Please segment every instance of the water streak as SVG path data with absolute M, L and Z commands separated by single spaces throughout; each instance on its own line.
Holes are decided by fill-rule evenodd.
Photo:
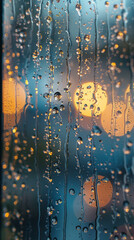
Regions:
M 70 86 L 70 70 L 71 72 L 69 61 L 69 57 L 70 57 L 69 53 L 71 41 L 70 37 L 69 26 L 69 0 L 66 0 L 66 24 L 67 42 L 67 54 L 66 63 L 67 75 L 66 80 L 67 78 L 68 92 L 68 123 L 66 127 L 66 134 L 64 148 L 65 165 L 64 170 L 65 168 L 65 173 L 64 190 L 64 214 L 63 231 L 63 240 L 66 240 L 67 216 L 67 198 L 68 180 L 68 173 L 69 149 L 69 139 L 71 127 L 71 103 Z

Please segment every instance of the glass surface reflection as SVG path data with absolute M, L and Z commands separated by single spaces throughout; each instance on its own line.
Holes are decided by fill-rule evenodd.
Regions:
M 4 43 L 3 50 L 3 149 L 2 167 L 3 171 L 2 178 L 2 240 L 79 240 L 134 239 L 134 149 L 133 145 L 134 139 L 134 38 L 133 30 L 134 20 L 134 5 L 133 0 L 100 1 L 74 0 L 27 0 L 11 1 L 6 0 L 3 2 L 4 10 L 3 29 L 4 27 L 3 39 Z

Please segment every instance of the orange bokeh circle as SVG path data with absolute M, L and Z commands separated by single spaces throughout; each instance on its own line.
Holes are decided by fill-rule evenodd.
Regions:
M 2 87 L 3 95 L 2 99 L 3 107 L 3 113 L 6 114 L 13 114 L 17 112 L 15 111 L 19 111 L 22 110 L 25 104 L 26 99 L 25 101 L 26 96 L 24 87 L 23 87 L 22 83 L 17 82 L 13 81 L 5 80 L 4 79 Z
M 98 176 L 97 190 L 99 205 L 99 207 L 103 207 L 105 206 L 111 201 L 113 192 L 113 187 L 110 181 L 103 176 L 99 175 Z M 84 188 L 83 192 L 84 196 L 84 201 L 92 207 L 96 207 L 95 194 L 94 182 L 94 178 L 92 177 L 90 177 L 90 181 L 86 181 L 84 184 L 83 188 Z
M 131 131 L 133 127 L 134 123 L 134 113 L 132 108 L 130 105 L 126 107 L 126 105 L 124 102 L 120 101 L 115 103 L 114 106 L 111 104 L 107 105 L 107 106 L 104 112 L 102 113 L 101 118 L 101 123 L 103 128 L 106 132 L 116 136 L 122 136 L 128 132 L 126 131 Z
M 19 122 L 23 108 L 26 102 L 26 96 L 25 89 L 22 83 L 18 82 L 15 82 L 15 80 L 10 81 L 7 79 L 5 80 L 3 80 L 2 87 L 2 108 L 4 116 L 4 129 L 10 129 L 16 124 L 16 120 L 17 118 L 17 123 Z
M 97 83 L 95 87 L 95 84 L 92 82 L 86 82 L 88 83 L 83 83 L 81 87 L 81 91 L 78 87 L 78 90 L 77 88 L 74 94 L 74 104 L 77 110 L 80 110 L 81 114 L 88 117 L 92 117 L 92 115 L 98 116 L 99 115 L 105 110 L 107 103 L 107 96 L 106 91 L 103 90 L 101 85 Z M 79 105 L 80 103 L 80 107 Z

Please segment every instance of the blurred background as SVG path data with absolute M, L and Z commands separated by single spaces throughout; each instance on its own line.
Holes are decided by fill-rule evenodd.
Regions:
M 2 240 L 68 240 L 89 239 L 93 240 L 122 239 L 134 239 L 134 149 L 133 145 L 134 137 L 134 31 L 134 1 L 130 0 L 89 1 L 85 0 L 34 0 L 4 0 L 3 26 L 4 30 L 3 37 L 4 44 L 3 53 L 3 78 L 2 87 L 3 123 L 2 194 Z

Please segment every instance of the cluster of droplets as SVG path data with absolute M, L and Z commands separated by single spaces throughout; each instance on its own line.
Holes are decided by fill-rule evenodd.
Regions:
M 122 81 L 123 72 L 122 68 L 129 67 L 128 45 L 124 42 L 128 31 L 122 23 L 125 19 L 123 2 L 120 4 L 114 4 L 109 1 L 104 2 L 107 20 L 102 21 L 100 16 L 100 25 L 97 30 L 98 38 L 100 42 L 97 46 L 96 75 L 95 81 L 101 84 L 103 92 L 99 99 L 107 93 L 109 98 L 107 102 L 111 102 L 110 110 L 107 115 L 104 115 L 104 126 L 101 116 L 101 106 L 96 104 L 98 92 L 91 93 L 93 102 L 88 100 L 82 105 L 84 96 L 87 96 L 82 89 L 82 81 L 92 81 L 92 72 L 94 60 L 94 39 L 93 28 L 95 13 L 94 5 L 96 1 L 88 1 L 88 5 L 89 9 L 85 9 L 78 0 L 73 10 L 77 13 L 78 31 L 75 40 L 70 38 L 69 25 L 69 9 L 60 8 L 61 1 L 48 1 L 44 4 L 42 1 L 32 9 L 22 6 L 19 13 L 10 19 L 16 21 L 16 26 L 13 33 L 13 39 L 15 43 L 15 52 L 8 49 L 5 58 L 5 63 L 7 75 L 11 83 L 16 77 L 17 83 L 24 80 L 27 97 L 27 104 L 25 107 L 25 117 L 27 117 L 27 112 L 34 111 L 34 96 L 43 102 L 43 113 L 38 113 L 38 104 L 36 104 L 36 114 L 34 114 L 33 119 L 36 123 L 32 130 L 31 142 L 27 141 L 27 134 L 25 134 L 25 123 L 23 133 L 20 133 L 21 125 L 18 126 L 18 116 L 15 112 L 15 124 L 12 124 L 8 117 L 8 130 L 4 135 L 4 153 L 3 170 L 4 174 L 3 195 L 3 216 L 5 220 L 5 226 L 11 228 L 15 240 L 23 239 L 23 224 L 25 227 L 25 214 L 30 219 L 31 210 L 29 205 L 26 206 L 26 213 L 19 212 L 19 205 L 23 199 L 23 196 L 28 190 L 35 193 L 36 187 L 29 187 L 28 178 L 33 172 L 37 175 L 37 171 L 34 172 L 31 162 L 34 160 L 35 154 L 38 159 L 38 152 L 42 151 L 44 155 L 40 158 L 45 160 L 46 165 L 43 174 L 43 179 L 45 182 L 45 188 L 48 189 L 48 203 L 46 210 L 48 217 L 46 221 L 47 229 L 46 233 L 47 239 L 51 239 L 50 234 L 52 229 L 58 229 L 58 218 L 60 218 L 60 210 L 65 204 L 61 193 L 61 196 L 54 180 L 61 178 L 63 169 L 63 141 L 65 145 L 64 157 L 67 161 L 67 165 L 71 164 L 72 150 L 67 150 L 70 146 L 68 140 L 73 134 L 74 129 L 76 140 L 76 154 L 74 158 L 77 163 L 76 171 L 81 184 L 79 196 L 84 200 L 83 191 L 83 181 L 86 177 L 87 172 L 92 175 L 93 165 L 92 157 L 94 156 L 96 165 L 95 171 L 97 168 L 109 175 L 114 182 L 114 189 L 112 204 L 112 211 L 116 213 L 111 219 L 116 222 L 116 218 L 120 220 L 121 216 L 125 216 L 125 221 L 130 231 L 130 223 L 126 221 L 133 212 L 129 199 L 131 192 L 131 186 L 129 182 L 129 172 L 134 171 L 132 165 L 129 170 L 126 158 L 130 156 L 133 148 L 133 142 L 131 136 L 131 104 L 129 104 L 130 96 L 130 90 L 127 91 L 128 99 L 118 96 L 126 83 Z M 111 167 L 117 152 L 123 149 L 124 156 L 124 170 L 115 170 Z M 21 57 L 26 55 L 29 48 L 29 60 L 32 59 L 34 68 L 33 78 L 27 77 L 28 73 L 28 66 L 27 59 L 24 69 L 19 64 Z M 90 230 L 96 230 L 96 224 L 92 223 L 82 226 L 83 216 L 81 216 L 79 225 L 76 224 L 76 230 L 82 234 L 90 234 Z M 42 145 L 41 140 L 43 138 L 38 136 L 38 124 L 42 116 L 44 124 L 43 148 L 35 149 L 34 142 L 38 145 Z M 33 30 L 32 23 L 34 17 L 37 41 L 33 49 L 28 39 Z M 122 232 L 119 234 L 116 227 L 110 237 L 116 239 L 127 239 L 127 233 Z M 68 192 L 70 198 L 75 199 L 77 194 L 77 188 L 69 187 L 65 195 L 67 200 Z M 71 100 L 71 93 L 78 83 L 77 99 L 77 110 L 73 105 L 73 96 Z M 120 133 L 120 124 L 124 111 L 126 115 L 125 126 L 126 130 Z M 99 220 L 104 219 L 109 210 L 100 209 Z M 109 51 L 107 69 L 103 70 L 102 63 Z M 71 40 L 75 47 L 74 55 L 78 59 L 73 63 L 73 57 L 71 53 Z M 121 177 L 124 178 L 123 192 L 125 195 L 122 205 L 120 198 L 122 197 L 121 188 L 122 182 Z M 44 11 L 48 9 L 48 16 L 40 18 L 43 13 L 42 8 L 45 4 Z M 126 133 L 126 140 L 123 148 L 120 138 Z M 29 91 L 29 85 L 33 85 L 33 81 L 35 84 L 35 92 Z M 66 137 L 62 135 L 63 125 L 67 127 Z M 48 68 L 45 73 L 41 70 L 41 66 L 44 66 L 44 61 Z M 41 27 L 45 25 L 47 29 L 44 38 Z M 90 104 L 90 116 L 84 115 Z M 96 201 L 95 198 L 88 200 L 90 206 Z M 125 105 L 125 110 L 117 103 L 122 101 Z M 74 74 L 70 75 L 70 66 L 75 66 L 75 70 L 71 67 Z M 103 233 L 108 234 L 109 228 L 104 228 Z M 53 189 L 57 194 L 53 202 Z M 39 205 L 42 203 L 41 197 L 38 193 Z M 70 109 L 74 107 L 72 114 L 73 118 L 71 119 Z M 91 190 L 92 194 L 96 191 L 92 185 Z M 122 210 L 116 211 L 119 203 Z M 59 11 L 53 18 L 53 11 Z M 9 183 L 13 190 L 10 195 Z M 90 83 L 86 90 L 91 90 L 91 85 Z M 89 22 L 83 18 L 89 16 Z M 108 183 L 107 177 L 102 182 Z M 66 13 L 67 19 L 64 19 L 64 12 Z M 63 29 L 66 21 L 67 29 Z M 110 124 L 110 128 L 106 126 L 108 121 Z M 12 200 L 12 208 L 8 207 Z M 96 156 L 98 150 L 101 156 Z M 113 25 L 109 25 L 112 18 Z M 67 79 L 65 76 L 65 67 L 67 74 Z M 87 118 L 86 129 L 84 123 Z M 19 232 L 16 226 L 20 225 Z M 111 145 L 109 150 L 106 145 Z M 22 77 L 18 74 L 22 71 Z M 112 84 L 112 95 L 110 90 Z M 67 157 L 69 152 L 71 157 Z M 4 35 L 9 38 L 7 33 Z M 58 79 L 56 84 L 57 75 L 58 73 Z M 31 26 L 31 32 L 28 31 Z M 68 120 L 66 115 L 68 111 Z M 68 206 L 66 210 L 70 211 Z M 31 48 L 33 50 L 30 55 Z M 39 86 L 43 86 L 41 90 Z

